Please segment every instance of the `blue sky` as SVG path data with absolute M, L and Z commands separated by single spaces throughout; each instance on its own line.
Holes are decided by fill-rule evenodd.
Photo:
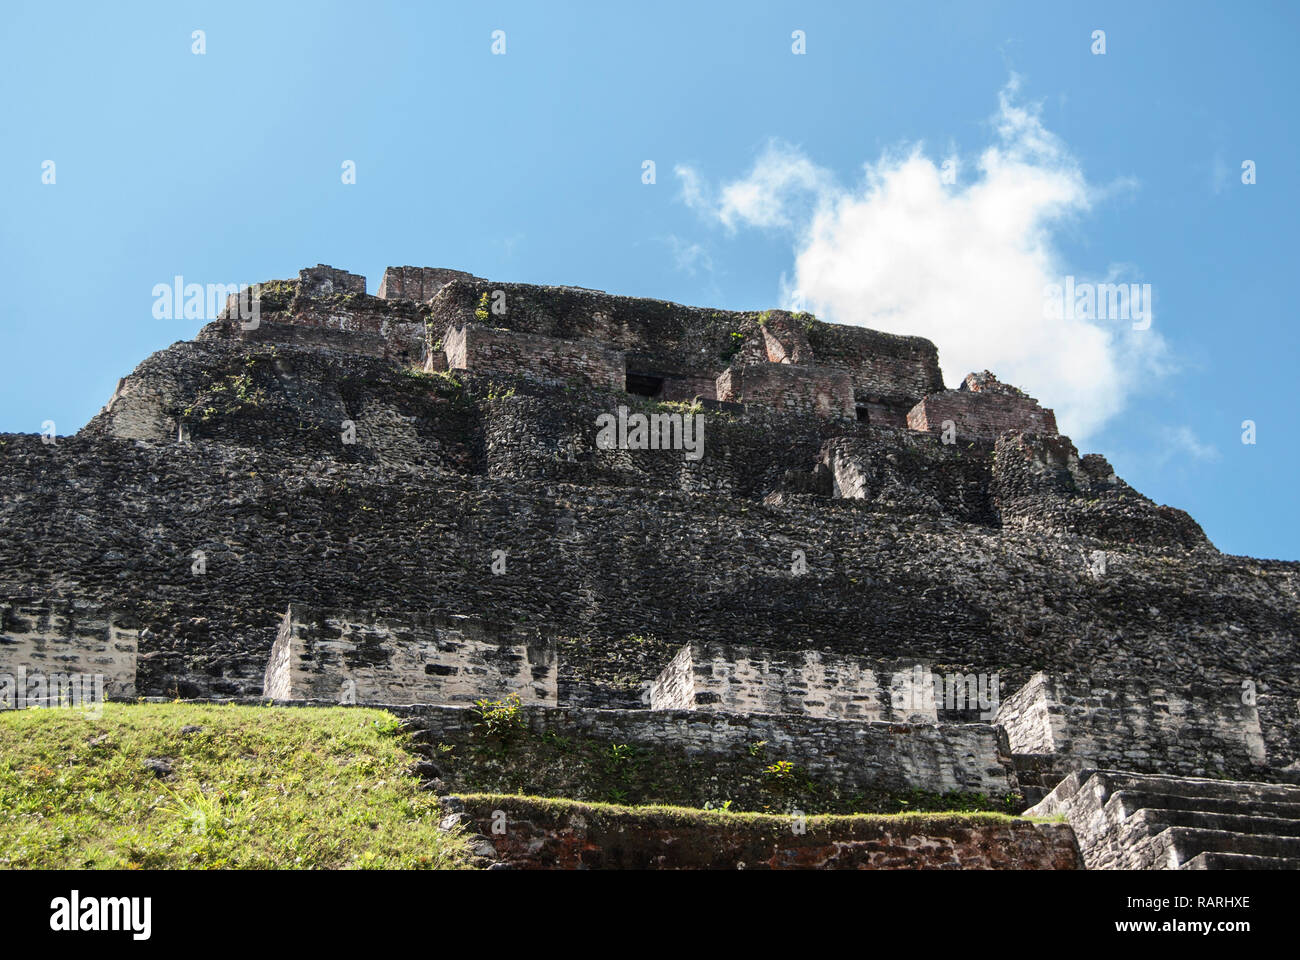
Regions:
M 1102 452 L 1139 491 L 1192 513 L 1223 551 L 1300 559 L 1292 494 L 1300 460 L 1290 433 L 1298 336 L 1290 294 L 1298 249 L 1295 4 L 797 3 L 514 4 L 140 3 L 116 5 L 7 2 L 0 14 L 0 124 L 0 249 L 7 289 L 0 308 L 0 430 L 34 432 L 46 419 L 73 433 L 108 399 L 116 382 L 150 352 L 195 334 L 199 322 L 153 319 L 151 288 L 180 274 L 195 282 L 258 282 L 322 262 L 366 274 L 373 293 L 387 264 L 451 266 L 501 280 L 573 284 L 724 308 L 766 308 L 800 302 L 827 318 L 931 335 L 951 387 L 971 368 L 989 366 L 1056 409 L 1083 452 Z M 1155 310 L 1148 331 L 1102 321 L 1067 329 L 1042 318 L 1033 302 L 1044 278 L 1150 283 Z M 506 55 L 492 55 L 492 30 L 505 30 Z M 1241 183 L 1242 161 L 1255 161 L 1257 183 Z M 1245 419 L 1256 421 L 1257 443 L 1240 442 Z M 341 183 L 343 161 L 356 162 L 356 184 Z M 792 53 L 792 31 L 806 32 L 806 54 Z M 205 31 L 206 53 L 192 53 L 192 31 Z M 645 159 L 656 162 L 656 183 L 641 182 Z M 55 161 L 55 184 L 42 184 L 43 161 Z M 1091 53 L 1097 29 L 1105 30 L 1106 54 Z M 953 183 L 934 179 L 952 157 Z

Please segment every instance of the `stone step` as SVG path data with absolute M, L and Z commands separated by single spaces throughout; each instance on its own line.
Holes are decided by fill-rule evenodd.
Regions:
M 1198 812 L 1189 810 L 1143 808 L 1132 815 L 1136 819 L 1140 819 L 1151 825 L 1150 833 L 1153 835 L 1166 827 L 1184 827 L 1249 835 L 1274 836 L 1280 838 L 1300 838 L 1300 821 L 1261 816 Z
M 1244 781 L 1221 780 L 1141 774 L 1113 771 L 1091 771 L 1093 777 L 1103 785 L 1108 796 L 1123 789 L 1181 797 L 1238 800 L 1256 800 L 1273 803 L 1300 803 L 1300 786 Z M 1078 775 L 1085 780 L 1088 771 L 1080 771 Z
M 1300 805 L 1300 786 L 1246 781 L 1214 780 L 1085 768 L 1070 773 L 1042 800 L 1025 811 L 1025 815 L 1051 817 L 1081 802 L 1087 807 L 1101 808 L 1114 794 L 1122 792 L 1170 798 L 1150 805 L 1165 808 L 1202 809 L 1206 812 L 1220 812 L 1271 815 L 1292 819 L 1292 805 Z M 1264 805 L 1279 805 L 1275 809 Z
M 1179 870 L 1300 870 L 1300 859 L 1259 856 L 1247 854 L 1216 852 L 1204 852 L 1179 866 Z
M 1027 815 L 1050 817 L 1064 814 L 1074 828 L 1086 863 L 1092 868 L 1176 869 L 1206 853 L 1193 869 L 1229 869 L 1236 856 L 1300 861 L 1300 787 L 1247 781 L 1225 781 L 1085 768 L 1070 774 L 1043 801 L 1026 811 Z
M 1262 857 L 1300 860 L 1300 837 L 1288 837 L 1260 834 L 1242 834 L 1228 831 L 1179 826 L 1170 826 L 1158 836 L 1158 840 L 1171 852 L 1170 866 L 1180 866 L 1203 853 L 1228 854 L 1244 854 Z
M 1137 790 L 1123 789 L 1113 794 L 1107 804 L 1119 805 L 1123 817 L 1131 815 L 1141 809 L 1164 810 L 1185 810 L 1206 813 L 1228 814 L 1274 818 L 1285 820 L 1300 820 L 1300 803 L 1293 803 L 1259 800 L 1251 798 L 1226 798 L 1195 796 L 1183 796 Z

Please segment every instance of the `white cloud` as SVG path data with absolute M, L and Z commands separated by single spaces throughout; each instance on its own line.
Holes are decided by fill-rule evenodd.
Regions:
M 681 182 L 681 199 L 689 207 L 696 209 L 707 208 L 709 201 L 705 193 L 706 185 L 701 176 L 691 167 L 679 164 L 674 167 L 674 172 Z
M 730 230 L 739 226 L 786 229 L 796 236 L 793 277 L 785 283 L 785 300 L 835 322 L 928 337 L 938 345 L 947 382 L 954 385 L 969 371 L 988 368 L 1055 409 L 1063 431 L 1083 440 L 1120 412 L 1143 379 L 1159 369 L 1166 348 L 1155 327 L 1136 332 L 1129 321 L 1045 318 L 1044 290 L 1072 273 L 1079 283 L 1090 281 L 1084 271 L 1067 268 L 1053 245 L 1053 234 L 1106 198 L 1135 187 L 1128 179 L 1101 186 L 1089 183 L 1064 143 L 1042 125 L 1038 108 L 1017 103 L 1018 79 L 1014 77 L 1001 93 L 993 124 L 996 140 L 968 165 L 950 154 L 936 163 L 917 144 L 864 165 L 862 182 L 848 189 L 793 146 L 770 143 L 748 175 L 713 192 L 693 168 L 677 168 L 687 203 Z M 944 175 L 944 159 L 970 180 Z M 1122 272 L 1131 282 L 1151 282 L 1127 267 Z
M 708 250 L 701 244 L 684 240 L 675 235 L 671 235 L 666 239 L 672 251 L 675 265 L 678 270 L 694 276 L 701 270 L 707 273 L 713 273 L 713 262 Z
M 1188 456 L 1199 461 L 1217 461 L 1221 456 L 1215 445 L 1201 442 L 1189 426 L 1184 425 L 1177 427 L 1166 427 L 1162 432 L 1162 448 L 1159 460 L 1161 465 L 1176 456 Z
M 773 142 L 760 157 L 752 171 L 745 179 L 727 184 L 722 190 L 716 216 L 731 230 L 740 224 L 758 227 L 792 226 L 793 218 L 806 210 L 804 201 L 810 198 L 815 201 L 835 190 L 834 178 L 826 171 L 818 167 L 795 148 Z

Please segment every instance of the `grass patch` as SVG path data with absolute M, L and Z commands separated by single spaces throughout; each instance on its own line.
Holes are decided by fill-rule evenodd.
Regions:
M 0 868 L 255 868 L 446 868 L 464 865 L 464 841 L 437 829 L 442 812 L 434 796 L 419 791 L 395 718 L 382 710 L 350 708 L 287 708 L 185 704 L 106 704 L 100 719 L 67 709 L 0 712 Z M 185 726 L 203 728 L 182 735 Z
M 685 826 L 789 830 L 790 815 L 753 812 L 735 812 L 656 804 L 636 806 L 523 795 L 488 793 L 456 793 L 457 797 L 470 807 L 477 809 L 507 808 L 517 815 L 527 811 L 551 818 L 559 818 L 579 814 L 593 824 L 637 823 L 644 827 Z M 809 830 L 845 832 L 890 828 L 924 830 L 1010 823 L 1027 819 L 998 812 L 919 812 L 809 815 L 804 818 Z

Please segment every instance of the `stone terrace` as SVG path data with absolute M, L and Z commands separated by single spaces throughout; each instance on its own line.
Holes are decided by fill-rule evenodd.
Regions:
M 256 325 L 230 313 L 141 363 L 79 434 L 50 444 L 31 434 L 0 437 L 0 673 L 50 660 L 111 673 L 118 694 L 395 702 L 427 751 L 424 774 L 435 789 L 492 792 L 547 790 L 576 801 L 711 803 L 733 800 L 751 810 L 846 812 L 929 806 L 1017 810 L 1051 793 L 1074 770 L 1123 767 L 1129 774 L 1285 784 L 1300 779 L 1295 626 L 1300 620 L 1300 565 L 1220 555 L 1189 515 L 1143 498 L 1097 454 L 1080 455 L 1048 410 L 985 371 L 946 392 L 934 344 L 782 312 L 715 311 L 576 288 L 497 283 L 445 268 L 391 267 L 373 297 L 361 276 L 321 265 L 261 287 Z M 701 418 L 703 453 L 598 446 L 596 423 L 617 410 Z M 486 739 L 474 699 L 498 700 L 511 726 Z M 969 697 L 1000 690 L 997 717 Z M 1200 834 L 1207 864 L 1224 841 Z M 1187 838 L 1176 829 L 1147 863 Z

